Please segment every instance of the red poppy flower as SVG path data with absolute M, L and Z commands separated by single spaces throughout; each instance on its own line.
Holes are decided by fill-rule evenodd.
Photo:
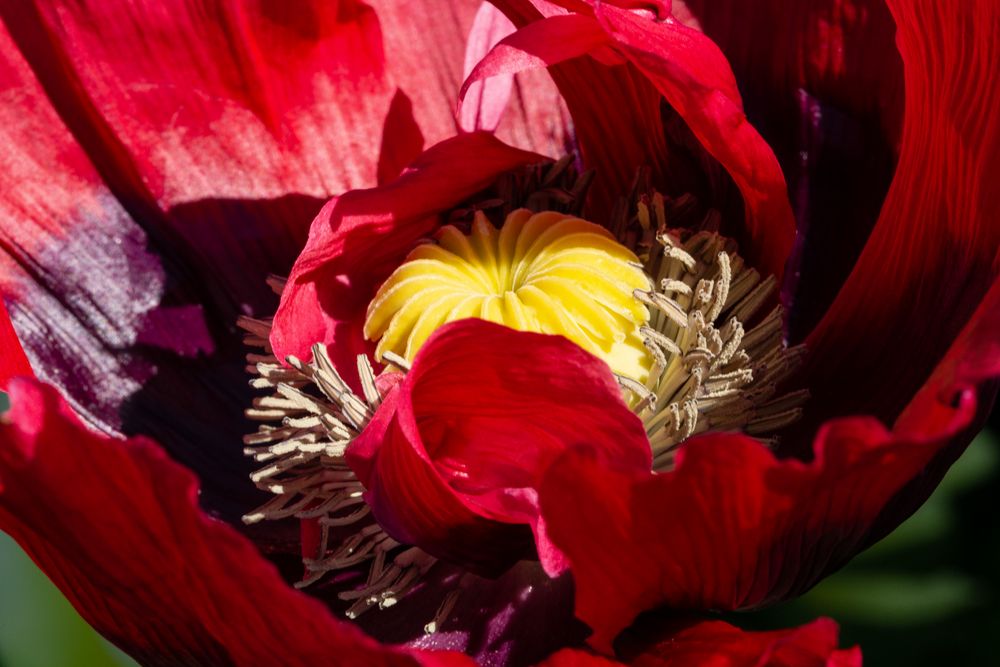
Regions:
M 344 1 L 295 5 L 265 2 L 234 6 L 41 2 L 0 7 L 4 90 L 3 289 L 14 327 L 0 317 L 4 378 L 36 372 L 8 385 L 12 406 L 0 431 L 0 521 L 99 631 L 147 664 L 467 664 L 460 650 L 492 665 L 860 664 L 858 650 L 841 651 L 829 620 L 775 633 L 747 633 L 698 613 L 759 607 L 799 594 L 885 534 L 919 506 L 978 429 L 992 401 L 991 380 L 1000 372 L 997 195 L 989 185 L 1000 169 L 997 3 L 858 2 L 672 3 L 498 1 L 506 19 L 473 3 L 428 3 L 428 10 Z M 274 311 L 264 279 L 292 268 L 274 322 L 246 318 L 257 386 L 273 389 L 248 411 L 265 425 L 242 446 L 246 387 L 237 317 Z M 807 347 L 786 348 L 769 289 L 783 283 L 790 336 Z M 310 594 L 293 591 L 301 539 Z M 640 611 L 662 610 L 619 638 Z M 576 177 L 566 153 L 594 174 Z M 370 354 L 391 367 L 377 376 Z

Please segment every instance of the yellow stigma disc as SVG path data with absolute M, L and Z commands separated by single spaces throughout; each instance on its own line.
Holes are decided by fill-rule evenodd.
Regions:
M 606 362 L 615 373 L 644 383 L 650 366 L 649 355 L 637 330 L 650 319 L 648 309 L 633 296 L 634 289 L 649 290 L 650 284 L 633 253 L 617 242 L 607 230 L 591 222 L 556 212 L 533 213 L 523 209 L 510 214 L 499 231 L 479 212 L 468 236 L 451 225 L 441 229 L 435 242 L 417 246 L 381 287 L 368 308 L 364 334 L 368 340 L 377 340 L 376 359 L 390 351 L 412 361 L 420 347 L 439 326 L 465 318 L 481 318 L 519 330 L 562 335 Z

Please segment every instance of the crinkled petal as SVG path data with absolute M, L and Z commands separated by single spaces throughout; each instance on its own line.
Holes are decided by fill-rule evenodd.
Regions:
M 279 359 L 292 355 L 308 360 L 311 346 L 319 341 L 329 345 L 332 360 L 350 382 L 356 382 L 356 354 L 371 352 L 372 346 L 363 339 L 362 328 L 366 309 L 380 283 L 400 264 L 420 239 L 428 236 L 443 223 L 442 213 L 492 184 L 501 173 L 544 160 L 541 156 L 509 147 L 487 133 L 480 132 L 456 136 L 425 151 L 398 179 L 383 187 L 353 191 L 330 201 L 313 221 L 306 246 L 295 263 L 275 317 L 271 342 Z
M 984 405 L 975 395 L 983 382 L 1000 374 L 1000 353 L 995 334 L 1000 311 L 999 283 L 944 361 L 891 431 L 872 417 L 842 418 L 825 423 L 815 438 L 812 462 L 778 458 L 760 443 L 738 434 L 709 434 L 692 439 L 681 449 L 675 471 L 658 475 L 631 475 L 610 471 L 583 453 L 569 453 L 551 468 L 539 496 L 552 541 L 567 557 L 576 582 L 576 614 L 594 629 L 597 645 L 605 645 L 640 612 L 663 604 L 676 609 L 745 609 L 779 601 L 802 593 L 895 526 L 920 504 L 978 428 Z
M 415 118 L 430 144 L 443 140 L 459 129 L 472 129 L 457 122 L 454 112 L 455 96 L 465 73 L 463 68 L 469 43 L 477 31 L 475 19 L 486 3 L 481 0 L 428 0 L 417 7 L 408 0 L 370 0 L 381 22 L 387 67 L 397 85 L 413 100 Z M 516 76 L 508 101 L 492 107 L 500 126 L 489 125 L 475 129 L 496 130 L 497 136 L 506 143 L 555 158 L 561 157 L 572 140 L 571 123 L 558 90 L 548 77 Z
M 517 540 L 515 527 L 532 526 L 543 566 L 553 575 L 563 569 L 561 554 L 548 542 L 545 525 L 538 520 L 537 488 L 547 467 L 566 449 L 582 445 L 607 465 L 634 471 L 650 470 L 651 454 L 642 424 L 622 400 L 619 386 L 604 363 L 562 337 L 520 332 L 482 320 L 466 320 L 443 327 L 422 347 L 403 383 L 381 406 L 371 426 L 348 448 L 348 460 L 367 489 L 366 497 L 378 521 L 394 538 L 452 562 L 473 564 L 481 571 L 501 570 L 530 553 L 525 540 Z
M 807 433 L 829 416 L 870 413 L 891 424 L 938 364 L 962 327 L 967 324 L 1000 270 L 1000 227 L 997 223 L 1000 194 L 995 182 L 1000 170 L 1000 66 L 1000 4 L 986 0 L 954 4 L 889 2 L 898 28 L 897 38 L 905 69 L 906 107 L 899 165 L 880 218 L 860 258 L 829 311 L 806 341 L 810 352 L 805 371 L 813 396 L 798 434 Z
M 286 665 L 346 664 L 378 667 L 459 664 L 447 656 L 411 656 L 380 646 L 348 623 L 334 619 L 320 602 L 291 589 L 247 541 L 229 526 L 205 515 L 197 507 L 197 482 L 191 474 L 168 459 L 159 447 L 144 437 L 123 441 L 98 434 L 84 427 L 53 388 L 22 378 L 10 384 L 12 407 L 0 429 L 0 527 L 18 541 L 90 624 L 144 665 L 210 664 L 215 665 L 279 664 Z

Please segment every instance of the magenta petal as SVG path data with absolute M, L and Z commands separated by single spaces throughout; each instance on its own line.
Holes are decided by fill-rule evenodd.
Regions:
M 462 129 L 469 132 L 478 130 L 495 131 L 500 122 L 513 90 L 514 78 L 511 74 L 474 83 L 470 86 L 467 95 L 469 100 L 460 107 L 460 124 Z M 483 2 L 480 6 L 470 32 L 465 55 L 464 77 L 467 79 L 475 66 L 499 42 L 515 30 L 511 21 L 489 2 Z

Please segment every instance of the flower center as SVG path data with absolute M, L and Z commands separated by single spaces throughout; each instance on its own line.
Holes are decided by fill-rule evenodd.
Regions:
M 467 318 L 479 318 L 524 331 L 562 335 L 606 362 L 616 374 L 645 383 L 652 360 L 639 329 L 651 318 L 647 307 L 633 295 L 636 289 L 648 290 L 651 285 L 636 256 L 602 227 L 575 217 L 551 211 L 535 214 L 523 208 L 511 213 L 498 231 L 481 212 L 476 215 L 468 235 L 451 225 L 441 229 L 434 242 L 418 246 L 384 283 L 368 308 L 364 331 L 365 338 L 378 341 L 375 356 L 380 361 L 390 352 L 410 361 L 435 330 L 446 323 Z
M 388 365 L 381 376 L 364 354 L 356 360 L 362 391 L 357 394 L 341 376 L 321 342 L 313 346 L 311 361 L 288 357 L 283 365 L 270 346 L 271 319 L 240 318 L 249 345 L 263 349 L 248 356 L 254 387 L 271 392 L 255 399 L 246 416 L 262 423 L 256 433 L 245 436 L 246 452 L 262 466 L 251 475 L 252 482 L 275 497 L 243 518 L 246 523 L 293 517 L 309 521 L 318 537 L 305 543 L 303 587 L 367 562 L 368 576 L 364 583 L 338 592 L 352 618 L 372 608 L 392 607 L 415 587 L 438 560 L 419 546 L 399 543 L 372 518 L 364 497 L 365 488 L 345 458 L 347 449 L 376 416 L 386 389 L 410 369 L 412 359 L 437 327 L 461 318 L 481 318 L 516 329 L 564 336 L 605 361 L 617 376 L 629 405 L 642 420 L 651 446 L 654 472 L 671 471 L 680 444 L 705 431 L 741 431 L 771 444 L 774 432 L 797 419 L 808 392 L 783 389 L 801 361 L 803 349 L 785 347 L 780 306 L 772 306 L 777 286 L 773 277 L 764 277 L 742 261 L 733 242 L 713 231 L 712 219 L 692 219 L 688 198 L 670 199 L 636 185 L 637 206 L 620 206 L 604 228 L 564 213 L 514 210 L 498 230 L 478 211 L 468 233 L 446 225 L 431 242 L 418 246 L 380 288 L 366 314 L 364 337 L 377 342 L 376 359 Z M 451 612 L 461 586 L 448 593 L 425 629 L 433 633 Z M 565 160 L 538 174 L 550 191 L 569 164 Z M 572 186 L 573 198 L 584 198 L 586 178 Z M 538 198 L 530 194 L 510 200 L 512 206 Z M 270 284 L 280 295 L 284 281 L 272 278 Z

